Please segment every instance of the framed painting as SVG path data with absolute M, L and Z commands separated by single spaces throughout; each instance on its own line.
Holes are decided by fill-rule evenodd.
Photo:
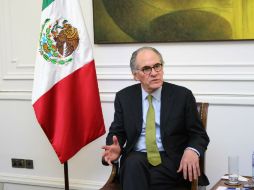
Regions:
M 94 41 L 96 44 L 115 43 L 128 43 L 161 42 L 213 41 L 228 40 L 254 40 L 254 0 L 93 0 L 94 35 Z

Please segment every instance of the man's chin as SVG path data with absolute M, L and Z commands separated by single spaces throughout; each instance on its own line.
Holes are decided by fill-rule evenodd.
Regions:
M 151 85 L 151 89 L 155 90 L 161 87 L 163 83 L 161 82 L 157 82 L 159 83 L 154 83 Z
M 164 81 L 158 80 L 154 81 L 151 81 L 150 85 L 151 83 L 151 86 L 158 87 L 162 86 L 163 82 Z

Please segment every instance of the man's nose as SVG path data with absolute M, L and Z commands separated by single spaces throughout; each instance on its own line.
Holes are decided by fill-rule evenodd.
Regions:
M 158 72 L 154 70 L 156 69 L 152 68 L 150 75 L 156 75 Z

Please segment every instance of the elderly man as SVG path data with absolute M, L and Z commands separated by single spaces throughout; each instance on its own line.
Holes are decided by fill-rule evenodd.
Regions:
M 163 70 L 164 62 L 162 56 L 155 48 L 149 47 L 143 47 L 133 52 L 130 62 L 131 70 L 135 80 L 140 81 L 140 83 L 128 87 L 116 93 L 114 119 L 110 127 L 104 148 L 103 159 L 110 164 L 121 157 L 120 170 L 120 181 L 123 190 L 158 190 L 181 189 L 190 189 L 192 180 L 200 176 L 199 157 L 203 156 L 209 142 L 209 138 L 206 132 L 203 128 L 198 113 L 195 99 L 191 91 L 186 88 L 169 83 L 163 81 Z

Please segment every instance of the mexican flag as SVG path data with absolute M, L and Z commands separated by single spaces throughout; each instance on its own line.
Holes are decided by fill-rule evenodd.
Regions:
M 96 76 L 95 63 L 93 59 L 92 49 L 84 22 L 79 0 L 43 0 L 41 22 L 41 27 L 39 43 L 35 68 L 34 82 L 33 87 L 32 102 L 36 117 L 39 123 L 54 149 L 61 163 L 65 162 L 77 153 L 84 146 L 104 134 L 105 130 Z

